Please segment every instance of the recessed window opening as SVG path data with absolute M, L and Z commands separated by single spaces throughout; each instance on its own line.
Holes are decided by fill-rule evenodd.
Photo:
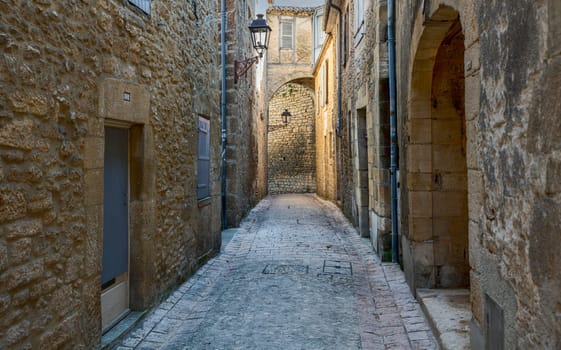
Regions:
M 150 13 L 150 5 L 151 1 L 149 0 L 128 0 L 130 4 L 131 4 L 137 7 L 145 13 L 149 15 Z

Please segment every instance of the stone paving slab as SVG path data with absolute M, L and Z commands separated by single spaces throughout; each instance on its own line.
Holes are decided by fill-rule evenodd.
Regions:
M 116 349 L 387 349 L 438 349 L 437 345 L 419 306 L 411 294 L 399 266 L 392 264 L 382 264 L 372 251 L 368 240 L 361 238 L 335 205 L 314 195 L 281 195 L 267 197 L 251 212 L 221 254 L 210 261 L 151 313 L 140 326 L 133 330 Z

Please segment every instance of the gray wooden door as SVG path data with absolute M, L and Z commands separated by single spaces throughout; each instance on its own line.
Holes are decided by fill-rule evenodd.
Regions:
M 104 184 L 103 245 L 102 286 L 110 285 L 118 276 L 128 272 L 129 258 L 128 249 L 129 245 L 128 230 L 129 215 L 128 210 L 128 129 L 105 127 Z

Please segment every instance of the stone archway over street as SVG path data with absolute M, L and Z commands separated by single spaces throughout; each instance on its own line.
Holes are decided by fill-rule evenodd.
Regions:
M 315 138 L 314 102 L 312 93 L 309 88 L 299 83 L 289 82 L 282 86 L 273 96 L 269 102 L 268 151 L 268 190 L 269 194 L 292 193 L 312 193 L 316 191 L 316 176 L 315 159 L 316 155 Z M 291 114 L 284 123 L 281 116 L 285 110 Z

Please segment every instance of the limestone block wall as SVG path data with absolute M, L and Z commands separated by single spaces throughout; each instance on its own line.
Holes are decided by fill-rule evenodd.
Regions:
M 313 52 L 313 19 L 314 9 L 305 7 L 292 7 L 274 6 L 267 9 L 267 20 L 272 29 L 269 49 L 267 52 L 267 63 L 265 100 L 267 103 L 280 88 L 287 83 L 293 81 L 312 78 Z M 294 31 L 293 42 L 294 44 L 292 48 L 280 48 L 280 26 L 281 20 L 292 22 Z M 300 84 L 305 82 L 299 81 Z
M 316 169 L 314 102 L 311 92 L 308 88 L 300 84 L 288 83 L 277 91 L 269 103 L 268 150 L 268 194 L 295 193 L 316 193 Z M 289 121 L 285 126 L 282 121 L 281 115 L 286 108 L 292 114 Z
M 313 44 L 312 42 L 313 38 L 312 21 L 313 9 L 304 7 L 292 7 L 272 6 L 267 11 L 267 21 L 272 30 L 268 54 L 268 62 L 274 64 L 298 64 L 311 65 L 313 59 L 312 54 Z M 280 41 L 281 33 L 280 25 L 282 21 L 287 21 L 293 23 L 293 43 L 292 47 L 288 48 L 281 47 Z
M 355 35 L 358 29 L 355 20 L 355 2 L 350 0 L 342 3 L 341 7 L 343 12 L 337 21 L 343 21 L 343 34 L 339 36 L 343 48 L 342 59 L 343 63 L 342 76 L 342 108 L 347 119 L 343 118 L 341 144 L 349 150 L 351 163 L 342 169 L 344 182 L 349 184 L 341 187 L 350 189 L 350 193 L 343 194 L 343 205 L 347 214 L 351 217 L 363 236 L 370 237 L 374 248 L 382 258 L 386 258 L 391 249 L 391 224 L 389 170 L 389 109 L 386 32 L 387 11 L 385 2 L 365 1 L 364 23 L 361 30 L 365 35 Z M 338 13 L 332 10 L 333 15 Z
M 325 43 L 323 51 L 316 63 L 314 72 L 315 78 L 316 110 L 316 149 L 317 183 L 317 194 L 332 201 L 338 200 L 338 183 L 339 179 L 337 171 L 337 137 L 336 133 L 337 113 L 336 67 L 336 45 L 331 36 Z
M 251 37 L 248 27 L 256 16 L 254 2 L 227 0 L 227 63 L 227 124 L 226 128 L 227 138 L 226 156 L 227 160 L 226 175 L 226 206 L 227 226 L 235 228 L 247 213 L 266 193 L 267 189 L 266 172 L 266 121 L 263 108 L 263 92 L 259 92 L 256 88 L 256 65 L 252 66 L 245 77 L 241 77 L 237 83 L 234 82 L 234 63 L 256 55 L 251 44 Z
M 219 174 L 220 144 L 219 98 L 219 51 L 208 42 L 219 42 L 217 3 L 174 1 L 153 1 L 150 17 L 123 0 L 87 2 L 11 1 L 0 4 L 0 349 L 29 349 L 96 348 L 101 335 L 100 284 L 103 226 L 103 179 L 104 127 L 109 121 L 129 129 L 130 149 L 130 305 L 132 309 L 143 309 L 158 301 L 172 288 L 192 274 L 205 259 L 220 248 L 220 197 Z M 210 119 L 211 141 L 211 197 L 200 203 L 196 197 L 197 175 L 197 122 L 199 115 Z
M 439 199 L 445 186 L 467 186 L 468 246 L 464 248 L 469 264 L 473 319 L 471 331 L 472 348 L 557 348 L 561 345 L 560 295 L 557 291 L 561 280 L 558 270 L 560 245 L 557 229 L 560 217 L 558 150 L 559 127 L 555 121 L 560 109 L 558 72 L 561 42 L 559 38 L 561 7 L 556 1 L 487 2 L 439 1 L 400 1 L 397 42 L 403 43 L 398 48 L 400 143 L 400 168 L 407 173 L 402 178 L 401 224 L 403 259 L 407 280 L 413 288 L 422 286 L 427 267 L 440 267 L 434 244 L 435 229 L 441 230 L 434 220 L 442 213 L 459 209 L 460 200 Z M 443 99 L 443 94 L 433 94 L 440 73 L 434 73 L 440 49 L 453 43 L 459 33 L 463 34 L 463 82 L 466 88 L 462 98 Z M 455 166 L 457 158 L 462 152 L 439 152 L 436 137 L 456 140 L 465 135 L 465 180 L 448 170 L 448 181 L 434 172 L 436 166 Z M 460 111 L 463 103 L 465 127 L 458 129 L 450 126 L 457 121 L 447 120 L 449 128 L 435 125 L 431 116 L 448 107 Z M 453 95 L 458 86 L 448 86 L 445 90 Z M 461 25 L 460 32 L 454 32 L 454 22 Z M 456 243 L 448 246 L 448 253 L 460 245 Z
M 314 153 L 310 147 L 316 143 L 314 139 L 311 145 L 303 141 L 308 139 L 310 131 L 315 136 L 315 125 L 310 126 L 306 118 L 310 113 L 314 114 L 313 95 L 311 108 L 305 107 L 292 118 L 298 126 L 291 129 L 292 122 L 285 128 L 280 128 L 280 115 L 287 107 L 292 114 L 291 106 L 281 107 L 281 96 L 286 93 L 289 86 L 292 91 L 291 95 L 298 101 L 297 105 L 302 106 L 310 103 L 307 91 L 314 89 L 314 81 L 312 73 L 313 39 L 313 15 L 315 10 L 308 7 L 272 6 L 267 9 L 267 20 L 272 29 L 271 39 L 267 56 L 267 64 L 265 76 L 265 101 L 266 119 L 268 123 L 269 150 L 267 154 L 269 167 L 274 166 L 268 170 L 269 192 L 274 193 L 282 193 L 283 191 L 314 192 L 316 188 L 316 184 L 309 182 L 316 179 L 315 170 L 309 169 L 308 161 L 311 160 L 311 164 L 315 164 L 315 158 L 311 158 Z M 289 48 L 280 48 L 281 21 L 286 21 L 293 24 L 293 46 Z M 304 147 L 300 151 L 293 149 L 277 149 L 280 139 L 295 145 L 300 145 Z M 294 174 L 299 181 L 295 182 L 287 181 L 287 176 L 293 170 L 289 168 L 282 168 L 279 164 L 294 166 Z M 284 152 L 300 152 L 299 157 L 292 159 L 284 155 Z M 301 139 L 291 139 L 290 133 L 304 137 Z

